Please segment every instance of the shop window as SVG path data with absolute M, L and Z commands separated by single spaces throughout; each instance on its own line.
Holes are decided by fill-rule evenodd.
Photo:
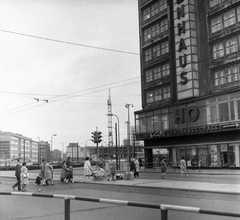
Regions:
M 228 68 L 228 75 L 227 80 L 228 78 L 228 83 L 235 82 L 233 81 L 238 81 L 239 79 L 239 70 L 238 66 L 236 66 Z
M 186 158 L 186 154 L 185 147 L 177 147 L 177 163 L 179 164 L 182 157 Z
M 221 162 L 220 153 L 217 147 L 217 145 L 210 145 L 208 146 L 209 154 L 210 167 L 217 167 L 221 166 Z
M 221 0 L 210 0 L 210 8 L 211 8 L 215 6 L 220 4 L 221 2 Z
M 229 167 L 239 167 L 240 165 L 240 147 L 238 143 L 234 143 L 236 144 L 229 144 L 228 148 L 228 152 L 229 156 L 228 157 L 229 159 L 228 164 L 229 162 Z
M 236 23 L 235 10 L 231 10 L 231 11 L 226 12 L 223 17 L 224 17 L 224 26 L 225 28 L 230 26 Z
M 234 53 L 238 51 L 238 48 L 237 39 L 235 38 L 231 39 L 226 41 L 226 54 L 229 54 Z
M 153 79 L 152 74 L 152 70 L 148 70 L 145 72 L 146 76 L 145 74 L 146 79 L 146 82 L 151 82 Z
M 228 151 L 227 144 L 221 144 L 220 147 L 220 153 L 221 163 L 222 167 L 227 167 L 229 165 L 228 162 Z
M 215 72 L 214 76 L 215 74 L 215 86 L 217 86 L 225 84 L 225 77 L 224 70 L 220 70 L 220 71 Z
M 237 102 L 237 107 L 238 117 L 236 118 L 240 119 L 240 100 L 235 101 Z
M 229 113 L 228 102 L 224 102 L 226 103 L 222 103 L 218 104 L 219 112 L 219 120 L 220 122 L 229 121 Z
M 197 161 L 201 161 L 201 167 L 209 167 L 208 161 L 208 157 L 207 146 L 197 146 Z
M 219 43 L 221 44 L 214 45 L 213 48 L 213 58 L 216 59 L 220 58 L 224 56 L 224 48 L 223 43 Z
M 196 155 L 196 147 L 194 146 L 192 147 L 186 147 L 186 155 L 185 159 L 188 167 L 198 167 L 198 163 Z
M 222 30 L 222 17 L 221 16 L 213 19 L 212 18 L 211 25 L 211 29 L 212 33 L 215 33 L 221 30 Z

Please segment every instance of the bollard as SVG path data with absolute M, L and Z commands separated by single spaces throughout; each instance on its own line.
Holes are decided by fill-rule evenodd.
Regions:
M 70 220 L 70 199 L 66 198 L 65 199 L 65 220 Z

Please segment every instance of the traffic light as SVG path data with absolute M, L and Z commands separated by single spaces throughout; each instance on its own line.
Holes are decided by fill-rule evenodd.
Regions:
M 97 143 L 97 132 L 95 131 L 90 133 L 92 133 L 92 141 L 95 143 Z
M 97 143 L 99 143 L 102 141 L 101 137 L 102 139 L 102 134 L 101 136 L 102 132 L 97 132 Z
M 92 133 L 92 137 L 91 135 L 92 139 L 91 140 L 95 143 L 100 143 L 102 141 L 101 137 L 102 139 L 102 134 L 101 136 L 102 132 L 95 131 L 90 133 Z

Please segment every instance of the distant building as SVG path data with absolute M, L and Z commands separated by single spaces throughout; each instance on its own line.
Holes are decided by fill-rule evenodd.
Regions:
M 4 165 L 11 165 L 15 163 L 18 158 L 22 158 L 22 160 L 27 162 L 28 165 L 33 164 L 38 164 L 38 143 L 37 141 L 33 141 L 31 138 L 23 136 L 23 135 L 10 132 L 0 132 L 0 156 L 1 164 Z
M 62 152 L 60 150 L 56 149 L 54 149 L 52 153 L 52 158 L 53 162 L 59 162 L 57 163 L 62 162 Z
M 73 162 L 77 162 L 85 158 L 85 155 L 84 148 L 82 148 L 77 144 L 79 143 L 70 143 L 67 147 L 67 157 L 70 157 L 72 162 L 75 163 Z
M 240 33 L 240 0 L 139 0 L 140 53 L 141 65 L 141 79 L 142 109 L 135 113 L 136 139 L 144 141 L 146 163 L 150 164 L 158 157 L 164 154 L 172 166 L 177 166 L 183 156 L 191 167 L 198 167 L 200 161 L 202 167 L 240 167 Z
M 39 160 L 40 164 L 43 159 L 47 160 L 45 161 L 49 161 L 51 160 L 50 149 L 50 143 L 49 143 L 46 141 L 40 141 L 39 144 Z

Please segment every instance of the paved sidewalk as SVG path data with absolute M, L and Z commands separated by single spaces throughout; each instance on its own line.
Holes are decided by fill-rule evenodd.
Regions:
M 89 184 L 109 184 L 123 186 L 128 186 L 149 187 L 156 188 L 171 189 L 175 189 L 192 191 L 205 192 L 218 193 L 231 194 L 240 195 L 240 184 L 229 184 L 211 183 L 192 181 L 190 182 L 178 180 L 170 180 L 166 179 L 162 180 L 150 179 L 144 179 L 138 178 L 140 179 L 129 180 L 125 180 L 109 181 L 103 180 L 95 181 L 93 180 L 89 181 Z M 203 170 L 198 174 L 221 175 L 240 175 L 240 170 Z M 75 182 L 82 183 L 83 181 L 83 168 L 78 168 L 78 174 L 74 174 L 74 178 Z M 15 171 L 0 171 L 0 177 L 10 177 L 14 179 Z M 40 171 L 38 170 L 29 170 L 30 179 L 35 179 Z M 59 178 L 60 170 L 54 169 L 54 180 L 59 182 Z M 179 173 L 179 170 L 169 169 L 168 172 L 171 173 Z M 189 174 L 196 174 L 200 171 L 196 170 L 189 170 Z M 140 172 L 157 172 L 153 170 L 148 171 L 141 170 Z

